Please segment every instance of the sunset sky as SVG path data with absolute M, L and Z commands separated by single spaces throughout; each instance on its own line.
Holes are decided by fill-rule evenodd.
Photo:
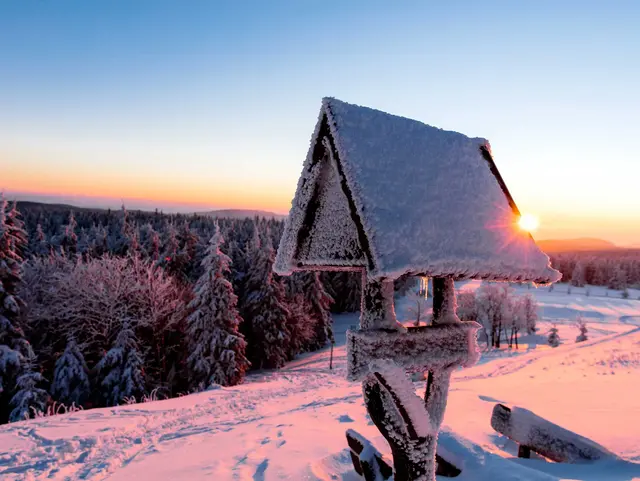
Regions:
M 287 213 L 323 95 L 413 118 L 440 127 L 490 139 L 497 165 L 521 210 L 539 216 L 541 224 L 535 238 L 598 237 L 624 245 L 640 244 L 640 159 L 637 146 L 640 128 L 640 2 L 539 1 L 535 2 L 327 1 L 134 1 L 8 0 L 0 3 L 0 188 L 10 198 L 28 198 L 117 207 L 123 200 L 128 207 L 191 211 L 215 208 L 252 208 Z

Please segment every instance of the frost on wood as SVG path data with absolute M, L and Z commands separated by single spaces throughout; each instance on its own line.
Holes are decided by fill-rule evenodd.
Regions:
M 401 366 L 411 371 L 428 371 L 462 365 L 468 366 L 474 364 L 477 359 L 478 351 L 475 335 L 480 326 L 474 322 L 462 322 L 455 324 L 409 328 L 408 332 L 401 332 L 348 330 L 347 335 L 347 374 L 349 380 L 360 380 L 369 372 L 369 364 L 374 360 L 384 358 L 392 359 Z
M 350 449 L 350 453 L 354 467 L 357 473 L 364 477 L 366 481 L 386 481 L 393 477 L 393 469 L 384 459 L 381 453 L 364 437 L 352 429 L 348 429 L 346 432 L 347 441 Z
M 371 442 L 359 433 L 354 430 L 348 428 L 346 435 L 352 461 L 356 472 L 364 477 L 365 481 L 385 481 L 393 478 L 393 468 L 380 452 L 375 448 Z M 440 454 L 445 454 L 449 459 L 454 457 L 449 453 L 437 451 L 436 456 L 436 475 L 444 477 L 457 477 L 462 472 L 454 464 Z M 462 464 L 459 459 L 455 462 Z
M 388 280 L 380 281 L 365 279 L 363 285 L 360 325 L 360 329 L 396 329 L 403 330 L 403 327 L 397 322 L 394 307 L 394 282 Z
M 604 447 L 591 440 L 559 426 L 525 409 L 516 407 L 512 409 L 498 403 L 494 408 L 491 420 L 491 426 L 497 431 L 523 446 L 528 448 L 556 462 L 577 463 L 617 457 Z
M 441 278 L 443 277 L 435 277 L 433 280 L 433 288 L 434 292 L 433 299 L 433 324 L 451 324 L 461 322 L 456 313 L 457 308 L 454 282 L 451 277 Z
M 415 392 L 407 392 L 413 387 L 402 371 L 399 377 L 397 370 L 384 366 L 381 372 L 373 372 L 368 375 L 363 383 L 363 394 L 367 408 L 372 420 L 388 442 L 393 455 L 395 472 L 394 481 L 430 481 L 435 479 L 435 458 L 438 426 L 432 426 L 424 405 L 414 403 Z
M 313 212 L 318 201 L 317 191 L 327 192 L 332 180 L 323 175 L 322 164 L 333 157 L 342 189 L 331 190 L 337 194 L 324 198 L 341 204 L 341 218 L 334 221 L 340 224 L 349 221 L 344 209 L 343 194 L 347 196 L 350 217 L 358 233 L 358 240 L 366 258 L 369 277 L 394 279 L 406 273 L 439 276 L 547 283 L 557 281 L 561 275 L 550 267 L 549 258 L 538 249 L 530 235 L 517 228 L 518 211 L 494 164 L 486 140 L 435 128 L 413 120 L 327 98 L 322 107 L 280 246 L 275 270 L 285 274 L 300 268 L 295 257 L 300 241 L 315 232 Z M 323 239 L 321 249 L 316 249 L 318 266 L 362 266 L 362 259 L 349 259 L 344 254 L 336 261 L 335 244 Z M 353 226 L 344 230 L 353 234 Z
M 310 210 L 306 215 L 314 217 L 308 223 L 311 231 L 303 233 L 300 240 L 300 246 L 296 254 L 296 261 L 303 265 L 340 265 L 344 263 L 348 265 L 365 265 L 364 255 L 358 239 L 358 233 L 355 225 L 351 217 L 347 198 L 340 184 L 339 174 L 331 150 L 330 142 L 325 136 L 323 144 L 325 148 L 325 153 L 320 163 L 320 171 L 316 194 Z
M 423 437 L 437 433 L 439 425 L 433 425 L 430 419 L 429 414 L 425 409 L 424 401 L 415 394 L 415 389 L 413 384 L 406 375 L 403 369 L 392 361 L 387 359 L 373 360 L 370 365 L 370 371 L 374 373 L 379 373 L 385 380 L 389 389 L 394 393 L 394 396 L 401 400 L 403 408 L 408 418 L 413 426 L 418 436 Z

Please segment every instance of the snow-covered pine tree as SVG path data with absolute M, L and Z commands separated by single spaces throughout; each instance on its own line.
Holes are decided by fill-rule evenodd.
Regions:
M 68 256 L 69 255 L 74 256 L 77 252 L 78 242 L 78 238 L 75 232 L 77 224 L 73 211 L 70 211 L 68 221 L 64 228 L 61 240 L 60 241 L 60 246 Z
M 195 284 L 194 297 L 189 306 L 193 311 L 187 319 L 186 335 L 188 339 L 190 352 L 187 361 L 191 386 L 199 390 L 215 384 L 226 386 L 237 384 L 242 381 L 249 364 L 245 356 L 246 342 L 238 330 L 242 320 L 237 309 L 237 298 L 234 293 L 232 285 L 226 277 L 230 271 L 230 258 L 220 251 L 220 247 L 224 240 L 217 225 L 216 230 L 209 243 L 202 265 L 204 272 Z
M 609 288 L 611 289 L 620 290 L 624 291 L 628 285 L 628 277 L 626 271 L 621 267 L 623 266 L 618 265 L 613 272 L 613 274 L 609 282 Z
M 277 368 L 282 366 L 288 359 L 290 336 L 287 321 L 291 314 L 286 302 L 284 285 L 281 280 L 274 278 L 272 268 L 275 256 L 271 241 L 271 234 L 267 231 L 264 235 L 265 242 L 263 243 L 258 233 L 256 225 L 253 240 L 248 243 L 247 259 L 250 270 L 245 283 L 245 295 L 243 306 L 244 327 L 243 332 L 247 341 L 247 356 L 253 367 L 257 369 L 264 368 Z
M 82 256 L 86 256 L 90 254 L 92 246 L 87 229 L 82 227 L 78 236 L 77 253 Z
M 362 282 L 362 275 L 358 272 L 322 272 L 320 277 L 327 292 L 334 301 L 331 307 L 332 311 L 337 313 L 342 312 L 355 312 L 360 309 Z
M 290 339 L 288 345 L 288 360 L 294 359 L 296 355 L 313 349 L 313 342 L 315 337 L 314 324 L 314 320 L 310 317 L 309 310 L 302 292 L 297 294 L 291 294 L 287 296 L 287 306 L 289 310 L 289 315 L 287 319 L 287 327 L 290 335 Z
M 333 341 L 332 319 L 329 310 L 333 300 L 327 292 L 324 287 L 317 272 L 304 272 L 300 277 L 301 287 L 301 291 L 304 297 L 304 304 L 312 321 L 314 334 L 308 347 L 312 350 L 316 350 L 325 346 L 328 341 Z
M 147 223 L 141 227 L 140 238 L 141 244 L 145 253 L 147 257 L 151 259 L 152 261 L 157 262 L 160 256 L 160 238 L 158 232 L 154 228 L 151 223 Z
M 62 355 L 56 361 L 53 380 L 51 388 L 51 395 L 55 400 L 68 406 L 75 405 L 80 406 L 88 399 L 90 392 L 90 384 L 87 367 L 82 353 L 79 348 L 75 340 L 71 337 L 68 341 L 65 349 Z
M 559 338 L 557 326 L 556 327 L 555 323 L 549 331 L 548 340 L 548 344 L 552 347 L 558 347 L 560 344 L 560 338 Z
M 571 285 L 578 287 L 584 287 L 586 280 L 586 272 L 585 267 L 582 261 L 578 260 L 575 265 L 574 269 L 572 273 L 571 281 Z
M 9 418 L 10 423 L 28 419 L 46 411 L 46 407 L 49 400 L 49 395 L 46 390 L 41 387 L 46 381 L 40 372 L 36 370 L 35 356 L 31 355 L 24 362 L 23 372 L 17 379 L 15 393 L 10 402 L 11 411 Z
M 578 336 L 576 338 L 576 342 L 583 342 L 588 340 L 588 330 L 586 321 L 583 317 L 579 315 L 576 319 L 576 325 L 578 328 L 580 332 Z
M 143 395 L 145 390 L 143 361 L 134 332 L 129 322 L 125 322 L 122 327 L 113 346 L 104 356 L 96 366 L 96 370 L 98 381 L 98 390 L 102 401 L 108 406 L 116 405 L 126 398 L 138 398 Z
M 41 257 L 45 257 L 50 255 L 51 249 L 44 232 L 40 223 L 38 223 L 36 227 L 36 231 L 32 251 L 33 255 Z
M 19 324 L 20 314 L 23 303 L 17 294 L 18 287 L 21 282 L 21 269 L 28 241 L 24 228 L 15 204 L 10 209 L 5 199 L 0 194 L 0 423 L 7 422 L 10 412 L 10 401 L 16 388 L 16 382 L 20 375 L 26 372 L 28 366 L 26 361 L 33 358 L 33 352 L 30 345 L 25 338 L 23 331 Z
M 163 242 L 162 255 L 158 263 L 163 266 L 167 271 L 173 274 L 175 271 L 175 265 L 179 262 L 178 258 L 179 246 L 176 228 L 172 221 L 165 225 L 165 233 Z

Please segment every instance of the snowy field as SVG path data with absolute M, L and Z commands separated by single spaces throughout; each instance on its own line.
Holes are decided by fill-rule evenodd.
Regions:
M 334 371 L 329 371 L 329 350 L 303 356 L 280 371 L 253 373 L 243 385 L 164 401 L 87 411 L 0 426 L 0 480 L 56 479 L 61 480 L 235 480 L 272 481 L 276 480 L 353 481 L 361 479 L 353 472 L 343 432 L 349 427 L 372 439 L 383 453 L 389 449 L 367 417 L 359 384 L 345 381 L 344 331 L 357 323 L 357 314 L 336 316 L 337 345 L 334 352 Z M 640 291 L 630 291 L 630 299 L 620 299 L 620 292 L 591 288 L 589 296 L 581 289 L 558 285 L 553 290 L 517 288 L 518 292 L 531 292 L 539 300 L 544 320 L 538 323 L 542 333 L 556 322 L 563 345 L 554 349 L 544 345 L 485 354 L 479 365 L 454 374 L 440 445 L 463 471 L 457 480 L 555 480 L 632 481 L 640 476 Z M 620 456 L 620 460 L 591 465 L 556 464 L 540 459 L 517 459 L 515 445 L 492 430 L 488 422 L 495 402 L 521 406 L 601 444 Z M 574 341 L 578 331 L 572 323 L 578 313 L 588 319 L 590 340 L 576 345 Z M 399 316 L 403 315 L 403 302 L 398 303 Z M 473 289 L 477 285 L 469 282 L 464 288 Z M 420 392 L 425 383 L 415 383 Z

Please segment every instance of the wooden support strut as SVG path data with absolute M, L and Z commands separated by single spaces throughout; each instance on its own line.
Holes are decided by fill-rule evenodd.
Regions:
M 443 460 L 439 464 L 436 451 L 438 434 L 445 412 L 451 374 L 456 367 L 475 363 L 475 335 L 479 325 L 472 322 L 460 322 L 455 313 L 456 304 L 453 278 L 434 278 L 434 312 L 432 325 L 407 330 L 397 323 L 393 307 L 393 281 L 371 280 L 363 276 L 363 293 L 360 329 L 347 331 L 348 379 L 363 379 L 363 393 L 368 413 L 389 444 L 393 455 L 394 481 L 435 481 L 436 465 L 453 477 L 461 471 Z M 395 365 L 411 371 L 428 371 L 427 382 L 424 397 L 424 415 L 417 414 L 414 406 L 411 416 L 406 410 L 407 394 L 413 390 L 413 385 L 406 375 L 374 369 L 370 371 L 371 361 L 391 357 Z M 376 471 L 387 480 L 388 466 L 377 451 L 363 441 L 356 433 L 348 432 L 347 436 L 355 469 L 368 480 Z M 416 424 L 416 416 L 430 425 Z
M 361 306 L 360 327 L 362 330 L 383 329 L 402 329 L 401 325 L 397 322 L 394 307 L 394 284 L 393 280 L 369 280 L 363 270 L 362 285 L 362 295 Z

